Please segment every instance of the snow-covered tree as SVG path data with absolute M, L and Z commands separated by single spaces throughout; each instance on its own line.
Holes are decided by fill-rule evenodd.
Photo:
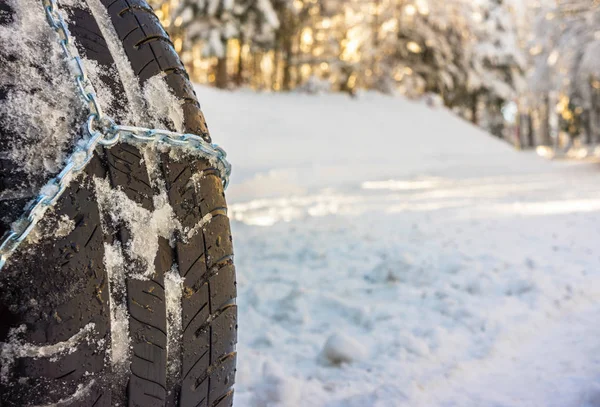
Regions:
M 599 2 L 587 0 L 447 0 L 166 0 L 160 7 L 167 26 L 188 64 L 192 64 L 209 81 L 223 88 L 229 84 L 228 74 L 237 73 L 238 83 L 265 89 L 290 90 L 308 81 L 328 80 L 332 89 L 354 93 L 357 88 L 375 89 L 387 93 L 400 93 L 414 98 L 429 93 L 439 94 L 447 106 L 498 135 L 503 134 L 504 120 L 502 109 L 514 100 L 522 113 L 544 126 L 550 123 L 559 100 L 567 110 L 563 118 L 585 126 L 595 114 L 600 122 L 600 35 L 597 28 L 600 24 Z M 550 130 L 541 139 L 547 140 Z
M 272 4 L 270 0 L 180 0 L 170 12 L 170 24 L 176 28 L 183 38 L 183 48 L 189 47 L 201 41 L 203 45 L 202 51 L 204 56 L 214 56 L 218 58 L 216 81 L 217 87 L 226 87 L 228 83 L 227 60 L 227 43 L 229 39 L 240 39 L 242 43 L 252 42 L 263 44 L 272 42 L 274 38 L 274 32 L 279 26 L 279 21 Z
M 315 43 L 315 30 L 317 23 L 321 18 L 322 3 L 315 0 L 272 0 L 280 23 L 275 33 L 275 44 L 274 49 L 275 67 L 274 71 L 275 83 L 282 85 L 278 88 L 286 91 L 291 90 L 297 81 L 295 77 L 303 64 L 310 64 L 311 61 L 305 61 L 302 54 L 308 54 Z M 303 49 L 303 44 L 310 50 Z M 281 71 L 281 78 L 278 77 Z
M 466 82 L 470 48 L 469 42 L 470 38 L 469 29 L 465 16 L 463 2 L 427 2 L 423 0 L 399 1 L 387 14 L 390 18 L 387 23 L 392 25 L 395 17 L 397 22 L 392 32 L 392 36 L 386 35 L 380 43 L 384 48 L 380 54 L 384 55 L 379 64 L 379 72 L 381 76 L 391 76 L 405 93 L 414 94 L 433 92 L 442 95 L 448 104 L 452 104 L 461 85 Z
M 589 142 L 592 135 L 598 133 L 597 124 L 600 107 L 598 93 L 600 86 L 600 37 L 598 29 L 600 22 L 600 8 L 598 3 L 580 0 L 563 0 L 556 3 L 546 4 L 540 11 L 534 27 L 534 35 L 530 45 L 530 52 L 533 62 L 533 68 L 529 77 L 529 87 L 532 99 L 542 99 L 544 107 L 541 120 L 543 142 L 548 144 L 550 131 L 546 126 L 556 108 L 563 121 L 582 123 Z
M 525 87 L 524 75 L 527 68 L 527 61 L 524 51 L 520 45 L 515 13 L 507 0 L 488 0 L 474 3 L 471 15 L 475 38 L 472 54 L 472 63 L 467 86 L 472 96 L 471 106 L 472 110 L 472 119 L 474 123 L 478 123 L 478 110 L 480 99 L 484 100 L 484 119 L 488 128 L 497 136 L 502 137 L 504 120 L 502 116 L 502 107 L 509 101 L 515 101 Z

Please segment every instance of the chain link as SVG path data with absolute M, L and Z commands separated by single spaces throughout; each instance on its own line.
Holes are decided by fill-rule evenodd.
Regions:
M 73 74 L 78 91 L 88 106 L 89 114 L 85 127 L 87 137 L 79 142 L 71 155 L 67 158 L 65 168 L 41 189 L 38 195 L 25 209 L 25 215 L 13 223 L 11 230 L 5 234 L 0 242 L 0 271 L 9 258 L 43 217 L 47 210 L 56 204 L 71 182 L 75 178 L 82 172 L 93 157 L 95 149 L 99 144 L 108 149 L 120 142 L 136 144 L 166 145 L 179 148 L 197 156 L 208 159 L 218 170 L 226 189 L 231 171 L 231 166 L 227 160 L 225 151 L 215 144 L 211 144 L 198 135 L 177 133 L 166 130 L 130 126 L 118 125 L 109 117 L 104 114 L 98 101 L 95 90 L 86 73 L 81 60 L 72 44 L 69 30 L 55 0 L 42 0 L 48 24 L 55 30 L 58 35 L 61 48 Z
M 105 146 L 113 145 L 120 141 L 127 142 L 134 144 L 138 143 L 149 144 L 164 144 L 179 148 L 190 152 L 208 159 L 212 164 L 216 166 L 223 180 L 224 188 L 228 186 L 229 177 L 231 173 L 231 165 L 226 159 L 227 155 L 225 151 L 217 145 L 206 142 L 202 137 L 194 134 L 183 134 L 161 129 L 152 129 L 140 127 L 118 125 L 114 124 L 105 132 L 112 137 L 102 139 L 98 142 Z
M 47 210 L 57 202 L 67 188 L 72 179 L 82 172 L 93 156 L 93 151 L 103 135 L 100 133 L 95 133 L 97 134 L 90 138 L 86 142 L 76 147 L 74 152 L 69 158 L 66 165 L 60 173 L 46 184 L 40 191 L 36 199 L 30 203 L 26 209 L 26 215 L 17 221 L 12 225 L 12 229 L 4 238 L 0 246 L 0 269 L 2 269 L 8 258 L 26 238 L 35 226 L 43 217 Z
M 75 49 L 71 50 L 71 40 L 70 33 L 62 15 L 59 10 L 56 0 L 43 0 L 47 20 L 51 28 L 55 30 L 59 38 L 59 43 L 67 60 L 73 72 L 79 92 L 88 105 L 90 115 L 96 115 L 98 121 L 102 122 L 104 116 L 97 98 L 96 93 L 85 72 L 82 62 Z

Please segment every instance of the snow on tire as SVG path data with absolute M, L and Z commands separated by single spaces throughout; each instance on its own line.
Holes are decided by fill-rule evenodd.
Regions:
M 120 144 L 108 150 L 98 149 L 96 156 L 0 272 L 0 406 L 232 406 L 235 369 L 237 315 L 232 243 L 222 184 L 217 170 L 208 162 L 177 152 Z M 62 59 L 55 33 L 48 27 L 40 0 L 10 0 L 0 3 L 0 213 L 0 234 L 4 234 L 47 179 L 56 174 L 80 133 L 86 112 Z M 69 0 L 62 3 L 69 29 L 105 111 L 120 122 L 198 134 L 211 139 L 194 90 L 169 38 L 151 8 L 142 0 Z

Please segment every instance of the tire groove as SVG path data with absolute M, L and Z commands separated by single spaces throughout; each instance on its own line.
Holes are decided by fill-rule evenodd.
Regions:
M 191 324 L 195 319 L 200 312 L 207 306 L 208 306 L 208 302 L 206 302 L 196 313 L 190 320 L 183 331 L 184 335 L 187 331 L 187 330 Z
M 133 355 L 138 358 L 147 362 L 154 364 L 156 362 L 153 360 L 151 360 L 143 357 L 134 352 Z
M 232 259 L 233 261 L 233 255 L 228 255 L 219 260 L 220 261 L 215 262 L 213 267 L 196 283 L 198 290 L 203 286 L 208 283 L 211 278 L 217 275 L 224 268 L 228 266 L 233 264 Z M 196 290 L 192 292 L 198 292 Z
M 228 265 L 233 263 L 233 260 L 234 256 L 232 255 L 226 255 L 212 263 L 212 266 L 210 266 L 210 269 L 216 271 L 216 272 L 220 271 L 220 269 Z
M 147 341 L 145 342 L 147 343 L 156 347 L 157 347 L 162 350 L 164 350 L 166 349 L 162 346 L 153 342 Z
M 173 44 L 169 38 L 161 35 L 152 35 L 154 36 L 149 36 L 138 42 L 133 46 L 140 48 L 142 45 L 149 44 L 156 41 L 160 41 L 165 42 L 171 46 L 173 46 Z
M 92 34 L 101 40 L 103 41 L 101 42 L 100 42 L 94 43 L 108 50 L 104 37 L 100 34 L 94 31 L 83 25 L 79 25 L 76 27 L 78 30 L 82 30 Z
M 183 379 L 184 380 L 186 379 L 193 369 L 199 362 L 208 352 L 208 350 L 206 350 L 196 361 L 192 366 L 187 372 L 184 376 Z
M 182 174 L 188 170 L 189 168 L 186 166 L 175 178 L 171 183 L 170 187 L 168 188 L 169 190 L 175 186 L 178 182 L 178 181 Z M 188 180 L 187 178 L 188 182 L 189 182 L 189 177 Z M 191 176 L 190 177 L 191 179 Z
M 112 163 L 109 161 L 108 163 L 110 167 L 119 172 L 127 176 L 132 178 L 133 180 L 137 181 L 151 189 L 152 188 L 151 185 L 144 181 L 132 175 L 131 174 L 131 173 L 126 172 L 118 168 Z
M 146 326 L 153 328 L 157 330 L 162 333 L 165 337 L 167 336 L 166 332 L 161 329 L 161 328 L 151 324 L 143 321 L 134 316 L 130 313 L 129 316 L 131 318 L 143 325 Z
M 145 378 L 141 376 L 133 371 L 132 370 L 132 375 L 142 380 L 144 380 L 157 385 L 161 387 L 162 389 L 166 391 L 166 389 L 164 385 L 159 382 L 155 381 L 151 379 Z M 163 400 L 162 397 L 161 400 Z
M 157 284 L 163 291 L 164 293 L 165 288 L 163 284 L 159 282 L 154 279 L 149 280 Z
M 137 15 L 133 12 L 134 17 L 142 32 L 145 36 L 147 35 L 143 27 L 143 25 L 140 21 Z M 149 47 L 156 61 L 159 68 L 161 68 L 161 65 L 159 60 L 153 48 L 151 43 Z M 152 9 L 140 8 L 136 8 L 138 9 L 149 13 L 156 18 Z M 130 4 L 129 0 L 125 0 L 126 3 L 129 7 L 129 9 L 132 9 L 132 6 Z
M 204 323 L 197 329 L 194 336 L 197 338 L 199 335 L 210 327 L 211 329 L 212 325 L 212 322 L 231 307 L 235 307 L 237 305 L 230 303 L 226 303 L 217 310 L 209 315 L 206 319 Z
M 118 14 L 119 17 L 122 17 L 125 13 L 130 12 L 135 15 L 135 11 L 142 11 L 150 14 L 156 17 L 153 10 L 149 7 L 135 6 L 130 6 L 128 1 L 125 3 L 127 3 L 129 7 L 125 7 L 127 8 L 121 10 Z M 138 25 L 139 23 L 141 27 L 141 22 L 140 24 L 138 20 Z
M 92 407 L 96 406 L 97 404 L 100 400 L 104 394 L 105 393 L 101 393 L 96 399 L 92 405 Z
M 139 27 L 135 27 L 133 28 L 122 38 L 122 42 L 126 41 L 126 40 L 130 34 L 131 35 L 134 32 L 139 29 Z
M 107 11 L 109 9 L 115 4 L 121 0 L 114 0 L 113 2 L 106 6 Z
M 214 407 L 216 406 L 222 401 L 234 393 L 233 389 L 230 389 L 227 393 L 213 402 L 210 407 Z
M 123 144 L 121 146 L 121 150 L 130 154 L 134 156 L 139 160 L 143 160 L 143 156 L 139 155 L 137 148 L 131 145 Z
M 87 247 L 93 238 L 95 234 L 98 229 L 99 225 L 96 225 L 93 230 L 91 234 L 84 245 L 84 247 Z
M 220 366 L 227 362 L 227 360 L 232 358 L 236 356 L 236 352 L 232 352 L 228 354 L 227 354 L 220 358 L 215 363 L 210 365 L 206 370 L 204 375 L 203 375 L 197 379 L 195 388 L 197 389 L 205 380 L 210 379 L 210 375 L 213 371 L 217 370 Z
M 156 61 L 153 59 L 149 60 L 136 74 L 138 77 L 148 66 L 152 65 L 150 64 Z
M 184 273 L 183 277 L 185 278 L 189 272 L 196 264 L 199 260 L 201 258 L 206 255 L 205 254 L 204 252 L 198 256 L 194 261 L 187 269 Z
M 159 300 L 162 302 L 164 302 L 164 299 L 157 295 L 151 292 L 147 291 L 142 291 L 142 292 Z
M 117 156 L 117 155 L 113 153 L 113 156 L 116 162 L 117 161 L 122 162 L 131 165 L 136 165 L 136 163 L 128 160 L 124 158 L 121 156 Z
M 71 375 L 77 371 L 77 369 L 74 369 L 70 371 L 69 372 L 64 374 L 60 376 L 55 378 L 55 380 L 60 380 L 65 378 L 66 377 Z
M 149 393 L 144 393 L 144 395 L 148 396 L 155 399 L 162 401 L 164 401 L 164 399 L 159 397 L 159 396 L 154 395 Z

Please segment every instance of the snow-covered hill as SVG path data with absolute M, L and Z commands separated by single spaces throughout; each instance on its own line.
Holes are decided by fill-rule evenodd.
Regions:
M 240 308 L 236 407 L 299 406 L 369 407 L 374 406 L 600 406 L 600 196 L 600 168 L 590 164 L 548 162 L 529 153 L 520 153 L 445 111 L 405 100 L 367 94 L 354 101 L 342 95 L 307 96 L 220 92 L 202 87 L 197 89 L 214 138 L 228 150 L 235 169 L 228 197 L 233 218 Z

